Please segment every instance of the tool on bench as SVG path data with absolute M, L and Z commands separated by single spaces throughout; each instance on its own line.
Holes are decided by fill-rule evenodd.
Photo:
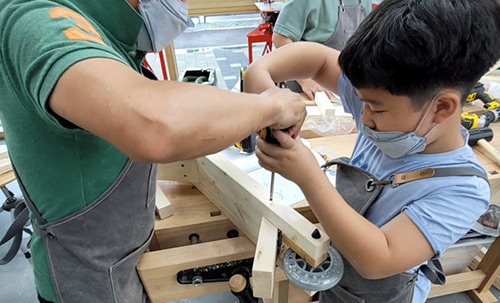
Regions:
M 481 128 L 469 131 L 469 137 L 468 144 L 471 146 L 479 145 L 490 155 L 498 166 L 500 166 L 500 156 L 495 148 L 489 143 L 487 143 L 493 139 L 493 131 L 490 127 Z
M 472 102 L 476 100 L 481 100 L 485 105 L 491 102 L 495 102 L 496 100 L 493 96 L 487 93 L 484 87 L 483 83 L 478 82 L 476 85 L 469 94 L 467 98 L 467 102 Z
M 464 112 L 461 114 L 461 118 L 462 122 L 461 123 L 464 127 L 468 129 L 472 129 L 483 128 L 489 126 L 493 122 L 500 120 L 500 107 L 498 107 L 487 111 L 481 114 L 475 114 Z

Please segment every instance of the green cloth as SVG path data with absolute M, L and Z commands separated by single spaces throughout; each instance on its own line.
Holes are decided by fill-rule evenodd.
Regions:
M 56 0 L 2 0 L 0 4 L 0 26 L 2 30 L 0 54 L 0 115 L 11 159 L 31 199 L 47 221 L 54 222 L 87 206 L 102 194 L 121 172 L 128 158 L 113 146 L 96 136 L 69 123 L 51 112 L 47 104 L 50 95 L 61 75 L 75 63 L 90 58 L 100 57 L 119 61 L 138 70 L 145 53 L 136 51 L 135 42 L 140 28 L 143 24 L 142 17 L 124 0 Z M 48 300 L 57 302 L 42 238 L 34 234 L 31 249 L 36 287 L 41 296 Z
M 287 0 L 279 14 L 273 30 L 274 32 L 291 39 L 293 41 L 310 41 L 323 43 L 327 41 L 333 34 L 336 30 L 339 12 L 340 0 Z M 361 2 L 364 7 L 367 14 L 371 11 L 371 0 L 362 0 Z M 360 0 L 344 0 L 344 6 L 355 5 L 359 5 Z

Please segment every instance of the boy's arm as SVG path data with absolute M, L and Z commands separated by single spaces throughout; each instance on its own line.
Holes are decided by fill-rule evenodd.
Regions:
M 434 252 L 426 237 L 404 211 L 380 228 L 373 224 L 350 207 L 340 195 L 321 170 L 314 170 L 312 174 L 304 178 L 305 182 L 299 184 L 313 211 L 336 247 L 353 266 L 359 274 L 368 279 L 378 279 L 388 277 L 410 269 L 433 257 Z
M 231 145 L 263 127 L 286 128 L 293 126 L 300 128 L 305 117 L 305 105 L 300 95 L 277 89 L 258 95 L 234 93 L 214 87 L 170 81 L 157 81 L 149 80 L 119 61 L 101 58 L 82 60 L 70 67 L 58 81 L 49 99 L 49 107 L 57 115 L 81 128 L 93 133 L 109 142 L 136 161 L 157 162 L 168 162 L 197 157 L 216 152 Z
M 327 176 L 317 165 L 317 160 L 306 146 L 298 139 L 294 139 L 283 132 L 277 131 L 273 133 L 280 143 L 281 147 L 265 143 L 258 138 L 256 152 L 262 166 L 281 175 L 294 182 L 300 187 L 317 218 L 335 246 L 352 265 L 360 275 L 368 279 L 378 279 L 388 277 L 410 269 L 435 256 L 433 249 L 421 231 L 407 215 L 403 212 L 381 227 L 378 227 L 351 208 L 331 183 Z
M 262 57 L 252 63 L 245 74 L 245 91 L 255 93 L 259 93 L 271 87 L 280 82 L 293 79 L 304 79 L 311 78 L 319 84 L 330 91 L 337 92 L 337 87 L 341 71 L 338 65 L 338 60 L 339 52 L 318 43 L 310 42 L 297 42 L 285 45 Z

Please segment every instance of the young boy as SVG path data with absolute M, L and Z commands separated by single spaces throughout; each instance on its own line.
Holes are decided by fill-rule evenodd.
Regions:
M 321 45 L 308 42 L 293 43 L 264 56 L 249 67 L 245 79 L 245 89 L 256 94 L 286 79 L 311 78 L 340 96 L 346 110 L 355 118 L 359 132 L 350 162 L 352 166 L 362 169 L 381 181 L 389 181 L 363 216 L 351 207 L 352 197 L 342 197 L 318 166 L 315 158 L 307 147 L 284 131 L 273 131 L 281 146 L 272 145 L 258 139 L 256 152 L 262 166 L 278 173 L 298 184 L 333 244 L 343 256 L 346 270 L 340 284 L 320 294 L 320 302 L 425 302 L 430 289 L 430 282 L 424 272 L 430 259 L 437 258 L 468 231 L 481 214 L 488 209 L 490 192 L 484 173 L 471 148 L 467 145 L 468 133 L 461 125 L 461 110 L 469 91 L 500 57 L 500 5 L 497 0 L 385 0 L 363 22 L 341 53 Z M 419 171 L 425 175 L 426 169 L 449 173 L 421 178 L 395 186 L 397 174 Z M 478 173 L 464 173 L 460 170 L 470 170 Z

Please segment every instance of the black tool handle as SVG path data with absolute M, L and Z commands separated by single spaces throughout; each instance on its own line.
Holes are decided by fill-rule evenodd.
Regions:
M 484 128 L 472 129 L 474 130 L 469 130 L 469 138 L 468 143 L 470 146 L 474 146 L 477 145 L 477 144 L 480 139 L 484 139 L 487 141 L 491 141 L 493 138 L 493 131 L 491 128 L 487 127 L 482 127 Z

